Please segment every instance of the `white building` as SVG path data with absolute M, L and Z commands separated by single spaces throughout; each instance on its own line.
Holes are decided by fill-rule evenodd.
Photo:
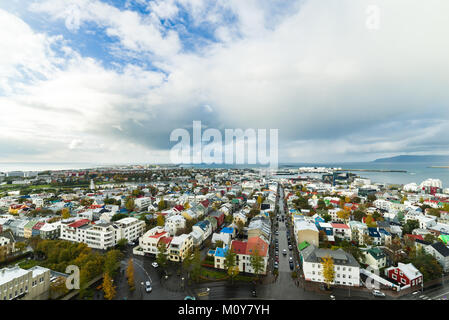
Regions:
M 167 232 L 172 236 L 176 235 L 177 231 L 183 228 L 185 228 L 186 224 L 186 218 L 181 215 L 173 215 L 166 218 L 164 227 Z
M 303 263 L 303 268 L 305 280 L 324 283 L 322 260 L 323 257 L 329 256 L 333 259 L 335 275 L 334 280 L 331 284 L 351 286 L 359 287 L 360 283 L 360 266 L 353 256 L 341 249 L 335 250 L 317 248 L 316 246 L 310 245 L 301 252 Z
M 0 300 L 14 300 L 18 299 L 29 300 L 48 300 L 50 284 L 50 271 L 49 269 L 38 266 L 33 267 L 27 270 L 21 268 L 17 266 L 10 268 L 6 268 L 0 269 Z

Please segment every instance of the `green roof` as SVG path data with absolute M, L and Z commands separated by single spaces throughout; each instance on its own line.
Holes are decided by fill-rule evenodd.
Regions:
M 449 242 L 449 235 L 440 235 L 439 238 L 440 239 L 446 244 Z
M 301 251 L 306 248 L 310 245 L 307 241 L 304 241 L 298 245 L 298 250 Z

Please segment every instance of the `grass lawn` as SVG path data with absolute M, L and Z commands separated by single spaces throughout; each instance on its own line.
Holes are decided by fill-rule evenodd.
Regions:
M 31 260 L 25 259 L 18 263 L 19 267 L 23 268 L 24 269 L 29 269 L 37 265 L 39 265 L 39 262 L 34 260 Z

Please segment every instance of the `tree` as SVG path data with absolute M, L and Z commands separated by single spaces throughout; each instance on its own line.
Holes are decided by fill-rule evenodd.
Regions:
M 165 217 L 162 215 L 157 215 L 157 226 L 164 226 L 165 224 Z
M 104 297 L 109 300 L 111 300 L 115 297 L 116 293 L 116 288 L 113 284 L 113 280 L 112 279 L 108 273 L 105 273 L 104 276 L 103 281 L 103 285 Z
M 319 199 L 317 204 L 317 208 L 318 210 L 322 210 L 326 209 L 326 204 L 324 200 L 323 199 Z
M 338 218 L 345 221 L 349 219 L 350 215 L 350 212 L 346 210 L 341 210 L 337 212 L 337 214 Z
M 158 253 L 156 259 L 157 262 L 162 268 L 165 267 L 165 266 L 167 262 L 167 246 L 165 242 L 161 241 L 160 242 L 158 245 Z
M 244 224 L 242 220 L 238 220 L 238 222 L 236 224 L 237 229 L 238 233 L 238 235 L 242 235 L 243 230 L 245 225 Z
M 125 208 L 129 211 L 131 212 L 134 211 L 135 207 L 135 203 L 133 198 L 132 197 L 128 197 L 125 203 Z
M 61 212 L 61 215 L 63 219 L 67 219 L 70 218 L 70 210 L 67 208 L 63 208 Z
M 27 246 L 28 245 L 24 242 L 17 242 L 16 244 L 15 242 L 15 247 L 19 252 L 23 252 L 23 251 Z
M 360 210 L 356 210 L 353 212 L 354 220 L 361 221 L 362 221 L 363 218 L 366 217 L 366 213 L 364 211 Z
M 127 243 L 128 242 L 126 238 L 124 238 L 120 239 L 117 243 L 117 247 L 121 250 L 122 250 L 126 247 Z
M 373 228 L 377 227 L 377 224 L 375 220 L 372 215 L 367 215 L 365 219 L 365 223 L 368 227 L 372 227 Z
M 403 229 L 403 233 L 406 234 L 411 234 L 413 230 L 419 228 L 419 221 L 417 220 L 409 220 L 404 224 Z
M 230 276 L 232 283 L 233 283 L 235 277 L 238 273 L 235 272 L 236 262 L 236 254 L 230 247 L 226 252 L 225 257 L 225 261 L 224 265 L 227 271 Z M 237 266 L 237 270 L 238 272 L 238 268 Z
M 330 288 L 330 285 L 334 280 L 335 275 L 333 258 L 328 255 L 322 258 L 322 263 L 321 263 L 323 271 L 323 278 L 325 283 L 327 284 L 328 288 Z
M 165 209 L 166 209 L 166 204 L 163 197 L 162 199 L 161 197 L 161 199 L 158 204 L 158 210 L 161 211 Z
M 253 253 L 251 254 L 250 259 L 250 264 L 254 272 L 259 279 L 259 276 L 264 267 L 264 262 L 263 258 L 259 253 L 258 249 L 255 249 Z
M 194 280 L 194 281 L 198 281 L 201 274 L 201 256 L 200 252 L 198 248 L 195 248 L 195 249 L 191 258 L 191 262 L 192 268 L 191 273 Z
M 368 246 L 372 245 L 373 243 L 373 239 L 367 234 L 363 234 L 362 238 L 363 240 L 363 244 L 367 245 Z
M 114 214 L 111 219 L 110 221 L 113 222 L 117 221 L 121 219 L 126 218 L 129 216 L 123 213 L 116 213 L 118 214 Z
M 260 194 L 257 199 L 258 208 L 261 208 L 261 205 L 263 201 L 263 198 Z
M 134 291 L 135 289 L 134 269 L 133 259 L 131 257 L 128 262 L 128 266 L 126 271 L 126 275 L 128 280 L 128 284 L 130 288 L 131 291 Z
M 328 214 L 327 213 L 322 216 L 322 217 L 325 221 L 326 222 L 327 222 L 331 221 L 332 217 Z
M 368 201 L 371 202 L 375 202 L 373 201 L 377 200 L 377 197 L 373 194 L 371 194 L 367 196 Z
M 427 213 L 430 215 L 438 217 L 440 217 L 441 213 L 439 212 L 441 211 L 435 208 L 430 208 Z
M 112 277 L 115 276 L 115 275 L 117 271 L 116 271 L 119 267 L 121 259 L 122 259 L 123 255 L 119 250 L 111 250 L 106 253 L 104 263 L 104 272 L 108 274 Z
M 433 243 L 437 241 L 437 237 L 432 234 L 426 234 L 424 237 L 424 239 L 426 242 Z

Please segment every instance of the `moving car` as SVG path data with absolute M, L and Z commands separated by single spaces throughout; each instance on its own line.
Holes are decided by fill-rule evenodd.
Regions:
M 385 297 L 385 294 L 382 292 L 378 290 L 373 290 L 372 293 L 374 296 L 379 297 Z
M 145 289 L 147 293 L 151 292 L 152 290 L 151 282 L 150 281 L 146 281 L 145 284 Z
M 287 254 L 287 250 L 285 249 L 283 249 L 283 252 L 282 252 L 285 257 Z
M 158 266 L 158 263 L 157 262 L 153 262 L 151 265 L 155 268 L 159 267 Z

